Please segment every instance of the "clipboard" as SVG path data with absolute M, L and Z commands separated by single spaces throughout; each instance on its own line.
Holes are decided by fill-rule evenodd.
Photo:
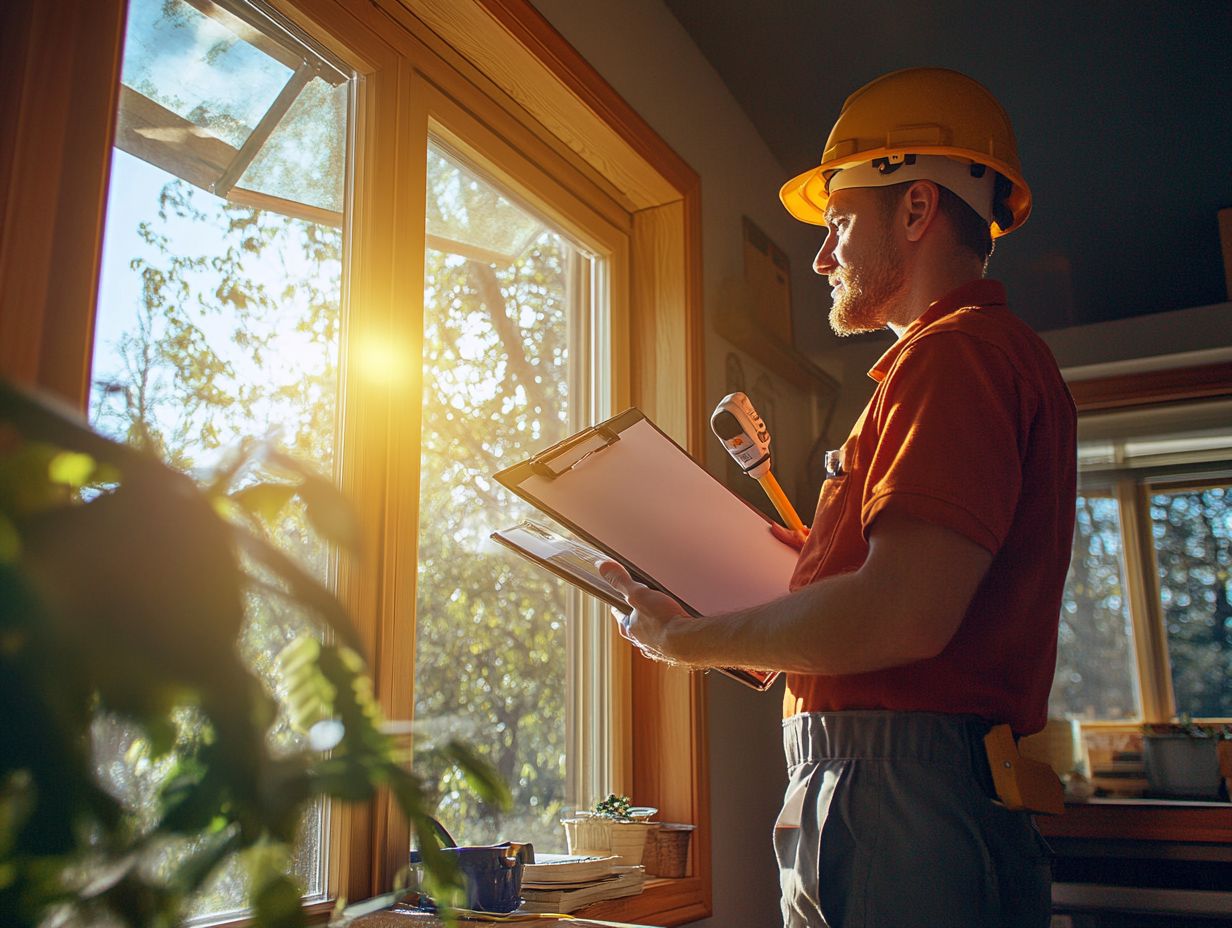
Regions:
M 771 535 L 767 517 L 721 484 L 637 408 L 631 408 L 494 475 L 500 484 L 559 523 L 602 555 L 622 563 L 638 581 L 676 598 L 689 614 L 697 616 L 759 605 L 786 594 L 798 554 Z M 722 672 L 760 691 L 769 688 L 779 673 L 720 667 Z M 522 549 L 508 531 L 493 533 L 493 539 L 541 563 L 531 552 Z M 610 603 L 613 599 L 558 571 L 549 563 L 544 566 Z M 614 606 L 627 610 L 622 596 Z
M 525 520 L 516 526 L 492 532 L 489 537 L 577 587 L 627 614 L 631 611 L 623 596 L 602 577 L 595 565 L 598 560 L 611 557 L 603 551 L 557 533 L 545 526 L 532 520 Z M 638 582 L 647 583 L 648 578 L 632 574 Z

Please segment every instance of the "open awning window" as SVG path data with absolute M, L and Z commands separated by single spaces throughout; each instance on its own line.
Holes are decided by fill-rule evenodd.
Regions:
M 116 146 L 220 198 L 340 227 L 344 211 L 346 135 L 349 73 L 297 38 L 291 27 L 238 0 L 132 0 L 129 10 L 126 60 L 122 76 Z

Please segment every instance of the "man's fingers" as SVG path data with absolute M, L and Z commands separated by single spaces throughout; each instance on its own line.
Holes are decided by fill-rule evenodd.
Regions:
M 663 607 L 664 595 L 644 585 L 634 582 L 634 588 L 625 594 L 628 602 L 634 609 L 652 612 Z
M 771 532 L 777 540 L 792 547 L 797 550 L 801 550 L 804 543 L 805 537 L 794 531 L 776 523 L 771 522 L 769 526 Z
M 620 563 L 610 560 L 600 560 L 596 565 L 602 577 L 619 592 L 628 597 L 639 589 L 644 589 L 643 585 L 634 580 L 625 568 Z
M 618 626 L 618 631 L 621 636 L 627 640 L 631 641 L 633 640 L 629 631 L 631 622 L 632 616 L 612 606 L 611 613 Z

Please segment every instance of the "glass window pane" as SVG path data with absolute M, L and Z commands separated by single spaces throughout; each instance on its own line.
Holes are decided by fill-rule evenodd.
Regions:
M 570 346 L 584 311 L 570 284 L 575 263 L 584 259 L 570 242 L 523 211 L 494 186 L 435 147 L 430 153 L 428 178 L 429 228 L 449 228 L 453 241 L 428 250 L 426 257 L 422 453 L 415 687 L 416 744 L 419 750 L 447 736 L 461 736 L 496 767 L 514 792 L 513 810 L 503 814 L 479 801 L 446 767 L 420 752 L 414 763 L 434 783 L 441 820 L 459 841 L 484 844 L 499 840 L 533 841 L 542 850 L 564 850 L 560 814 L 567 803 L 566 736 L 570 688 L 567 676 L 569 600 L 565 584 L 488 541 L 489 533 L 532 515 L 530 508 L 490 479 L 493 473 L 567 436 L 579 407 L 585 416 L 585 399 L 569 386 L 588 361 Z M 466 242 L 483 241 L 494 251 L 493 217 L 509 217 L 507 228 L 536 226 L 537 235 L 504 263 L 487 263 Z
M 426 230 L 429 237 L 429 245 L 451 253 L 471 256 L 481 261 L 508 264 L 518 257 L 545 228 L 540 221 L 443 150 L 429 150 L 428 172 L 433 195 L 428 198 Z
M 1123 569 L 1119 509 L 1114 498 L 1079 496 L 1077 502 L 1075 537 L 1060 619 L 1057 669 L 1050 697 L 1049 712 L 1054 716 L 1093 720 L 1125 720 L 1140 717 L 1132 634 Z
M 182 0 L 130 0 L 122 78 L 124 84 L 237 149 L 241 147 L 293 73 L 291 69 L 248 44 L 217 21 L 202 14 Z
M 318 76 L 308 83 L 238 182 L 239 187 L 342 214 L 345 175 L 346 118 L 349 88 L 347 84 L 334 86 Z
M 113 155 L 92 369 L 91 422 L 103 433 L 150 449 L 179 470 L 203 476 L 244 439 L 260 439 L 330 475 L 335 474 L 343 288 L 341 229 L 222 200 L 150 163 L 117 149 Z M 286 68 L 254 47 L 220 37 L 212 23 L 181 2 L 135 0 L 131 16 L 124 74 L 166 105 L 176 99 L 223 128 L 262 114 L 285 79 Z M 118 719 L 104 719 L 95 728 L 95 755 L 102 781 L 140 818 L 148 819 L 167 763 L 144 756 L 137 730 Z M 276 653 L 310 626 L 281 600 L 250 591 L 240 650 L 258 676 L 270 683 Z M 270 528 L 273 541 L 324 583 L 331 583 L 333 554 L 310 527 L 303 506 L 295 499 Z M 322 806 L 307 810 L 293 866 L 310 899 L 325 894 Z M 233 866 L 191 904 L 194 916 L 241 912 L 246 902 L 244 873 Z M 323 137 L 346 125 L 346 85 L 329 104 L 301 113 L 304 137 Z M 337 158 L 312 182 L 339 191 L 347 172 Z M 149 866 L 164 873 L 187 846 L 161 847 Z M 270 734 L 273 745 L 294 746 L 298 739 L 283 719 Z M 200 721 L 186 709 L 177 720 L 183 738 L 198 737 Z M 213 76 L 191 85 L 197 97 L 185 96 L 188 75 L 207 71 Z M 270 163 L 272 174 L 300 168 Z
M 1232 496 L 1227 485 L 1155 493 L 1150 498 L 1163 620 L 1166 627 L 1176 711 L 1196 717 L 1232 717 L 1232 571 Z

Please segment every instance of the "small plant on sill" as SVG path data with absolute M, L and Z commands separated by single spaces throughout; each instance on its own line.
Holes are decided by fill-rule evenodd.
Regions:
M 647 822 L 658 810 L 652 807 L 638 806 L 632 806 L 629 797 L 612 793 L 604 799 L 597 801 L 589 814 L 611 820 L 615 822 Z
M 1174 722 L 1158 723 L 1145 723 L 1142 727 L 1143 736 L 1152 736 L 1182 735 L 1190 738 L 1197 739 L 1232 740 L 1232 725 L 1204 725 L 1194 722 L 1190 714 L 1182 712 Z
M 596 802 L 594 806 L 594 814 L 618 821 L 633 821 L 631 814 L 630 816 L 631 805 L 629 797 L 612 793 L 605 798 Z

